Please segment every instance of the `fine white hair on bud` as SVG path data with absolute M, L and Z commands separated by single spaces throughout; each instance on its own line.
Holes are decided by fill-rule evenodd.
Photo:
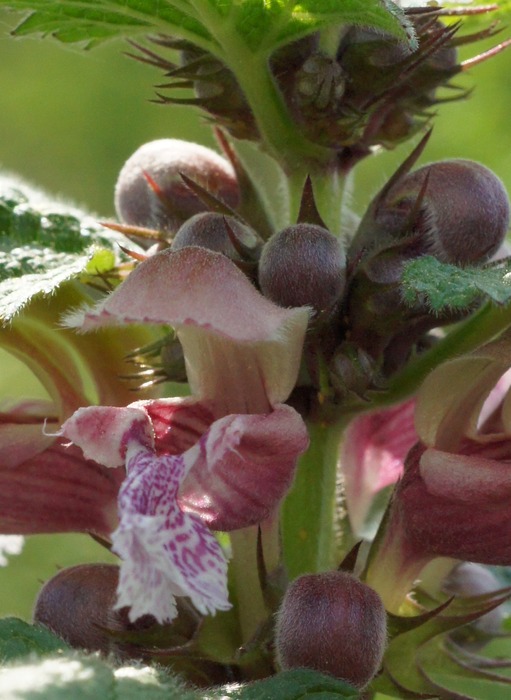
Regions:
M 126 610 L 120 611 L 114 610 L 119 576 L 119 566 L 105 564 L 84 564 L 61 570 L 43 586 L 36 600 L 33 617 L 35 623 L 41 624 L 53 631 L 73 647 L 106 653 L 113 651 L 120 651 L 116 644 L 117 639 L 114 633 L 138 629 L 128 622 Z M 138 624 L 138 628 L 142 629 L 145 623 L 155 624 L 154 618 L 148 616 Z
M 476 162 L 460 159 L 454 159 L 429 164 L 407 175 L 394 185 L 376 211 L 375 218 L 379 228 L 390 236 L 415 232 L 419 238 L 421 252 L 433 255 L 443 262 L 458 264 L 475 264 L 485 262 L 498 251 L 508 230 L 510 213 L 508 195 L 501 181 L 491 170 Z
M 321 226 L 304 223 L 300 223 L 286 228 L 273 235 L 263 248 L 259 264 L 259 283 L 263 294 L 281 306 L 288 307 L 310 306 L 319 312 L 331 308 L 341 296 L 344 290 L 346 277 L 346 258 L 342 243 L 330 232 Z
M 213 251 L 222 253 L 232 259 L 237 260 L 242 259 L 232 240 L 236 240 L 241 248 L 246 247 L 250 249 L 255 247 L 257 243 L 257 235 L 247 226 L 243 224 L 233 217 L 211 212 L 204 212 L 195 215 L 183 223 L 176 234 L 171 245 L 172 250 L 177 250 L 189 246 L 199 246 Z
M 184 221 L 195 214 L 207 210 L 206 206 L 185 183 L 180 175 L 185 175 L 231 208 L 235 208 L 239 201 L 239 190 L 234 168 L 226 159 L 207 147 L 178 139 L 161 139 L 144 144 L 135 151 L 122 167 L 115 188 L 115 207 L 120 220 L 127 224 L 153 228 L 174 233 Z
M 341 679 L 358 688 L 364 688 L 377 673 L 381 664 L 387 641 L 387 624 L 385 608 L 379 594 L 348 572 L 334 571 L 325 573 L 304 575 L 292 582 L 285 595 L 277 617 L 276 630 L 276 646 L 279 663 L 284 670 L 303 667 L 313 669 Z

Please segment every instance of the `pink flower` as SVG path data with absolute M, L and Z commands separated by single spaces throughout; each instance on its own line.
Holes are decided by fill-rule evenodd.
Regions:
M 126 468 L 127 475 L 119 494 L 119 525 L 112 537 L 115 550 L 122 558 L 118 606 L 130 605 L 131 620 L 149 612 L 161 621 L 175 617 L 174 595 L 187 595 L 203 614 L 228 608 L 225 557 L 210 529 L 232 530 L 261 522 L 271 514 L 292 483 L 296 461 L 308 444 L 306 428 L 298 413 L 284 403 L 296 381 L 309 314 L 308 309 L 282 309 L 264 298 L 226 256 L 190 246 L 175 252 L 165 251 L 143 261 L 115 292 L 97 306 L 74 314 L 69 321 L 86 331 L 110 324 L 145 323 L 173 325 L 183 347 L 193 397 L 136 402 L 124 408 L 83 407 L 64 423 L 60 434 L 82 448 L 85 457 L 109 468 Z
M 386 526 L 370 557 L 366 581 L 384 595 L 391 609 L 397 608 L 412 583 L 426 563 L 436 557 L 448 557 L 484 564 L 511 565 L 511 444 L 509 354 L 509 336 L 506 335 L 468 355 L 446 363 L 434 370 L 424 383 L 417 398 L 416 423 L 420 441 L 408 454 L 403 477 L 396 487 L 387 516 Z
M 378 496 L 387 488 L 394 485 L 403 474 L 405 456 L 418 439 L 414 424 L 414 416 L 415 400 L 410 400 L 387 409 L 370 412 L 354 419 L 346 431 L 341 450 L 340 465 L 343 473 L 347 508 L 351 526 L 356 535 L 371 535 L 371 510 L 375 503 L 379 502 Z
M 46 432 L 54 430 L 78 408 L 89 403 L 102 402 L 123 405 L 133 397 L 128 386 L 117 376 L 127 371 L 123 356 L 131 349 L 154 338 L 150 330 L 142 328 L 105 329 L 94 336 L 81 336 L 57 326 L 59 317 L 73 304 L 77 304 L 85 298 L 74 284 L 66 284 L 50 297 L 36 297 L 9 325 L 0 328 L 0 345 L 26 364 L 47 390 L 49 400 L 19 400 L 14 403 L 4 402 L 0 407 L 0 532 L 7 535 L 79 531 L 90 532 L 106 538 L 117 524 L 116 501 L 122 474 L 113 472 L 94 462 L 86 461 L 78 448 L 65 448 L 62 440 Z

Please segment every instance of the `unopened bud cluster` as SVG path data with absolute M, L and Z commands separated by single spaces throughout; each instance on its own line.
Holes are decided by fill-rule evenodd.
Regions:
M 350 393 L 363 397 L 368 390 L 381 387 L 386 378 L 402 367 L 434 328 L 456 321 L 473 311 L 475 306 L 458 311 L 433 312 L 425 302 L 404 303 L 402 281 L 406 264 L 426 254 L 459 267 L 483 265 L 499 251 L 508 228 L 510 214 L 508 197 L 500 179 L 483 165 L 465 159 L 443 161 L 412 169 L 425 142 L 425 138 L 373 199 L 352 238 L 334 236 L 323 223 L 315 205 L 312 189 L 305 186 L 298 223 L 274 231 L 258 230 L 259 212 L 241 207 L 244 192 L 234 165 L 226 158 L 204 147 L 171 139 L 148 143 L 133 154 L 121 171 L 116 188 L 116 208 L 124 224 L 156 229 L 161 246 L 176 250 L 189 246 L 199 246 L 229 257 L 271 301 L 284 307 L 309 307 L 311 311 L 311 332 L 307 335 L 304 356 L 310 383 L 305 386 L 314 394 L 319 388 L 320 363 L 328 368 L 331 390 L 338 398 Z M 163 377 L 183 382 L 183 363 L 178 344 L 170 342 L 162 346 L 161 363 Z
M 380 31 L 348 25 L 340 32 L 336 51 L 325 52 L 322 48 L 319 34 L 315 33 L 277 49 L 270 58 L 269 65 L 273 78 L 293 119 L 308 139 L 316 144 L 333 150 L 342 169 L 349 169 L 378 146 L 390 148 L 417 133 L 427 121 L 430 110 L 443 100 L 438 95 L 438 89 L 447 85 L 463 68 L 457 57 L 457 26 L 448 26 L 440 21 L 440 7 L 405 8 L 405 14 L 417 37 L 419 49 L 412 51 L 407 45 Z M 177 50 L 179 59 L 175 62 L 141 46 L 137 58 L 164 71 L 168 81 L 158 88 L 167 90 L 181 89 L 185 83 L 193 88 L 194 97 L 175 97 L 167 92 L 158 94 L 162 103 L 196 105 L 214 117 L 216 123 L 238 139 L 260 140 L 260 135 L 249 105 L 233 73 L 216 57 L 184 41 L 158 35 L 150 40 L 163 49 Z M 464 44 L 477 40 L 481 34 L 462 38 Z M 466 94 L 460 93 L 454 99 L 461 99 Z

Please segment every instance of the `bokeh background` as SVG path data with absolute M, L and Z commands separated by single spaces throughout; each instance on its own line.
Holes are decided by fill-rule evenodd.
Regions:
M 154 95 L 152 86 L 162 79 L 157 70 L 133 61 L 122 54 L 130 48 L 120 40 L 87 52 L 61 45 L 50 39 L 14 39 L 8 36 L 18 17 L 0 11 L 0 169 L 14 172 L 48 191 L 72 200 L 102 218 L 114 216 L 113 190 L 117 175 L 125 159 L 142 143 L 158 138 L 175 137 L 193 140 L 212 146 L 214 142 L 208 127 L 193 109 L 157 105 L 150 102 Z M 461 87 L 475 88 L 469 102 L 444 104 L 440 109 L 424 161 L 453 157 L 471 158 L 484 163 L 497 173 L 511 192 L 511 55 L 510 51 L 477 67 L 456 81 Z M 8 568 L 0 568 L 0 615 L 14 614 L 29 620 L 35 595 L 40 585 L 61 567 L 88 561 L 110 560 L 104 550 L 85 536 L 38 536 L 28 538 L 23 554 L 11 558 Z M 352 206 L 360 213 L 412 146 L 408 144 L 393 152 L 380 155 L 363 164 L 357 173 Z M 40 394 L 41 388 L 8 355 L 0 354 L 0 391 L 2 397 Z M 511 29 L 505 27 L 501 37 L 511 36 Z M 488 45 L 478 44 L 472 54 Z

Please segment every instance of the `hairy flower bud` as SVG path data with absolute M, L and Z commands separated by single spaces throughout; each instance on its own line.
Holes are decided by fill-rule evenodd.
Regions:
M 206 206 L 181 178 L 181 173 L 187 176 L 230 207 L 235 209 L 239 200 L 238 186 L 234 170 L 228 161 L 209 148 L 197 144 L 175 139 L 161 139 L 144 144 L 127 160 L 120 172 L 115 189 L 115 206 L 119 217 L 124 223 L 175 232 L 182 223 L 195 214 L 207 210 Z
M 46 583 L 39 593 L 34 610 L 34 622 L 44 625 L 73 647 L 106 653 L 116 648 L 113 632 L 143 629 L 156 623 L 153 617 L 147 615 L 133 623 L 128 622 L 127 609 L 115 610 L 119 575 L 119 567 L 114 565 L 100 564 L 85 564 L 64 569 Z
M 364 688 L 376 674 L 381 664 L 386 644 L 386 612 L 378 594 L 351 574 L 339 571 L 325 573 L 301 576 L 289 586 L 278 614 L 276 629 L 276 645 L 279 662 L 283 669 L 305 667 L 329 674 L 345 681 L 358 688 Z
M 172 242 L 172 250 L 178 250 L 187 246 L 197 246 L 206 248 L 213 251 L 222 253 L 232 259 L 240 261 L 239 247 L 254 248 L 257 244 L 257 236 L 251 229 L 233 217 L 211 212 L 196 214 L 181 226 Z M 238 250 L 232 242 L 233 237 L 239 245 Z
M 264 295 L 285 308 L 309 305 L 319 312 L 330 308 L 341 296 L 344 290 L 346 273 L 345 253 L 338 239 L 326 229 L 316 225 L 302 223 L 288 227 L 273 235 L 263 248 L 259 265 L 259 282 Z
M 509 225 L 509 200 L 505 189 L 499 178 L 483 165 L 469 160 L 450 160 L 431 164 L 409 174 L 393 187 L 376 213 L 376 223 L 390 235 L 395 235 L 395 231 L 403 228 L 411 216 L 421 191 L 425 187 L 425 192 L 413 225 L 420 236 L 420 244 L 424 252 L 433 255 L 443 262 L 463 264 L 481 263 L 496 253 L 503 241 Z

